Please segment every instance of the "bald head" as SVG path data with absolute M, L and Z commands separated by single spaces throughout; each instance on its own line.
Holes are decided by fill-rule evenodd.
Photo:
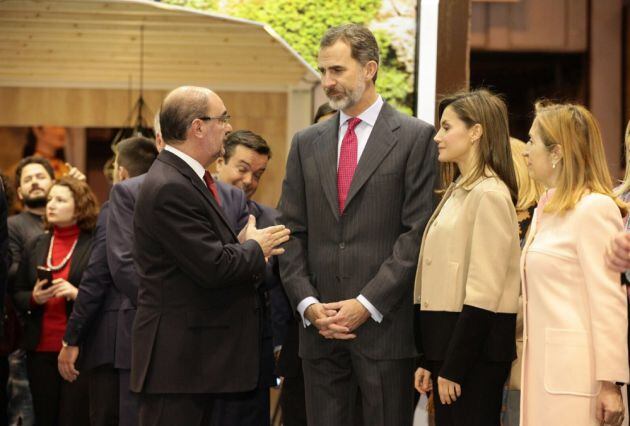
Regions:
M 218 97 L 215 93 L 206 88 L 191 86 L 182 86 L 170 92 L 164 100 L 160 109 L 160 114 L 159 118 L 161 135 L 163 140 L 166 144 L 179 144 L 186 140 L 188 129 L 194 119 L 208 115 L 209 104 Z

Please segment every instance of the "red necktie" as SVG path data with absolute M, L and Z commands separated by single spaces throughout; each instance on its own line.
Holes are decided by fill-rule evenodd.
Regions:
M 339 158 L 337 178 L 338 200 L 340 214 L 343 214 L 348 193 L 357 164 L 358 146 L 358 140 L 354 130 L 357 125 L 362 121 L 358 118 L 354 117 L 347 121 L 348 125 L 347 129 L 342 141 Z
M 221 203 L 216 184 L 213 178 L 210 173 L 206 170 L 203 179 L 217 202 L 220 207 Z

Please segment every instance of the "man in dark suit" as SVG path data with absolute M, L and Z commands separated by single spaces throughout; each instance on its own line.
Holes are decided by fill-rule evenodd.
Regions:
M 437 160 L 432 126 L 417 119 L 403 115 L 381 99 L 375 88 L 379 59 L 378 46 L 372 32 L 361 26 L 352 24 L 329 29 L 321 40 L 318 62 L 324 89 L 333 108 L 340 110 L 332 119 L 297 132 L 292 142 L 280 204 L 281 220 L 293 232 L 280 263 L 281 278 L 293 307 L 302 316 L 304 325 L 300 330 L 300 355 L 303 361 L 308 425 L 346 425 L 354 420 L 355 397 L 359 396 L 365 425 L 411 425 L 413 414 L 413 370 L 416 353 L 413 335 L 413 282 L 417 264 L 420 239 L 433 207 L 433 192 Z
M 263 278 L 266 258 L 283 252 L 278 246 L 288 240 L 288 231 L 282 225 L 258 230 L 253 216 L 237 238 L 221 207 L 215 182 L 205 168 L 222 154 L 224 138 L 231 131 L 227 111 L 221 99 L 210 90 L 197 87 L 181 87 L 168 94 L 161 107 L 160 118 L 161 134 L 166 146 L 146 176 L 136 202 L 134 214 L 134 258 L 140 279 L 137 300 L 137 311 L 132 333 L 131 390 L 140 393 L 139 425 L 210 425 L 214 402 L 220 394 L 251 391 L 257 386 L 259 374 L 258 358 L 250 356 L 258 352 L 260 325 L 255 285 Z
M 257 389 L 249 393 L 225 399 L 217 409 L 218 413 L 215 417 L 215 425 L 264 426 L 270 424 L 270 411 L 269 388 L 276 385 L 274 353 L 280 353 L 288 322 L 292 316 L 291 310 L 274 267 L 277 263 L 274 257 L 268 262 L 264 281 L 258 288 L 259 297 L 264 307 L 263 314 L 263 328 L 260 358 L 260 379 Z M 252 199 L 271 157 L 271 150 L 264 138 L 253 132 L 246 130 L 240 130 L 231 133 L 225 141 L 225 154 L 217 160 L 217 176 L 219 181 L 233 185 L 243 190 L 247 196 L 248 213 L 254 216 L 259 227 L 273 226 L 278 215 L 276 209 L 260 204 Z M 286 424 L 286 414 L 283 408 L 283 420 Z
M 131 334 L 136 311 L 139 281 L 132 255 L 134 237 L 133 232 L 133 217 L 136 199 L 146 175 L 140 175 L 114 185 L 110 194 L 110 211 L 107 232 L 107 250 L 108 262 L 114 284 L 122 296 L 121 307 L 118 314 L 115 361 L 115 366 L 119 373 L 119 426 L 136 426 L 138 422 L 138 395 L 130 391 L 131 347 Z M 236 232 L 244 227 L 248 219 L 246 199 L 243 191 L 229 185 L 217 182 L 218 191 L 226 217 Z M 159 127 L 159 114 L 154 127 L 156 138 L 156 146 L 160 152 L 164 146 Z
M 92 251 L 87 269 L 83 276 L 81 286 L 70 317 L 67 324 L 63 347 L 58 356 L 58 367 L 61 375 L 68 381 L 74 381 L 79 373 L 75 365 L 81 346 L 82 356 L 79 368 L 85 372 L 89 371 L 90 421 L 92 425 L 110 425 L 119 423 L 119 378 L 115 363 L 117 324 L 118 313 L 122 300 L 122 295 L 113 284 L 107 259 L 107 245 L 106 234 L 110 207 L 107 201 L 102 207 L 95 231 Z M 154 141 L 143 137 L 134 137 L 121 141 L 117 146 L 117 152 L 114 164 L 114 183 L 146 173 L 157 156 L 157 151 Z

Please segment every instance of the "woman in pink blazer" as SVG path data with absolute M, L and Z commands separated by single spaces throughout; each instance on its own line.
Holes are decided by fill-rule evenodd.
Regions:
M 536 116 L 531 128 L 528 149 L 525 154 L 532 177 L 548 188 L 535 213 L 521 260 L 524 308 L 524 338 L 521 403 L 521 426 L 562 425 L 580 426 L 605 424 L 620 425 L 623 419 L 623 407 L 619 384 L 628 382 L 628 357 L 626 341 L 627 320 L 625 291 L 620 284 L 619 275 L 607 268 L 604 259 L 606 247 L 613 236 L 622 229 L 622 218 L 627 206 L 613 195 L 611 178 L 607 168 L 599 128 L 592 114 L 581 105 L 540 104 L 536 104 Z

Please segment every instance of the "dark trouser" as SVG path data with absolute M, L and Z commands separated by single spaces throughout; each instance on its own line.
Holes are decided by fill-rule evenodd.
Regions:
M 413 418 L 413 375 L 414 359 L 386 360 L 378 360 L 370 359 L 341 345 L 327 358 L 302 360 L 304 374 L 307 418 L 309 426 L 344 426 L 357 423 L 357 415 L 362 414 L 364 426 L 411 426 Z M 362 413 L 357 413 L 357 398 L 361 398 Z
M 474 365 L 461 385 L 461 396 L 451 405 L 442 404 L 439 397 L 437 379 L 442 362 L 428 362 L 427 366 L 431 373 L 433 385 L 433 394 L 435 409 L 435 426 L 499 426 L 502 402 L 503 388 L 511 368 L 511 362 L 489 362 L 479 361 Z
M 120 369 L 119 372 L 119 426 L 138 426 L 139 406 L 139 395 L 130 391 L 130 370 Z
M 118 371 L 114 369 L 112 364 L 106 364 L 94 368 L 89 371 L 89 396 L 90 402 L 89 409 L 91 426 L 118 426 L 119 422 L 119 405 L 118 400 L 119 384 Z
M 225 394 L 217 394 L 212 415 L 212 425 L 217 426 L 270 426 L 270 407 L 269 388 L 265 387 L 248 392 Z
M 280 402 L 282 413 L 283 426 L 307 426 L 306 415 L 305 395 L 304 384 L 304 379 L 303 374 L 299 374 L 294 377 L 285 377 L 282 384 L 282 388 L 280 396 Z
M 197 426 L 212 426 L 212 415 L 215 398 L 214 394 L 144 394 L 139 394 L 139 426 L 172 426 L 176 425 Z
M 57 368 L 57 352 L 27 352 L 27 369 L 37 426 L 89 426 L 89 398 L 88 373 L 83 371 L 75 382 L 70 383 L 62 379 Z
M 7 411 L 9 399 L 7 390 L 8 388 L 9 370 L 9 366 L 8 355 L 2 355 L 0 358 L 0 426 L 8 425 L 8 415 Z

